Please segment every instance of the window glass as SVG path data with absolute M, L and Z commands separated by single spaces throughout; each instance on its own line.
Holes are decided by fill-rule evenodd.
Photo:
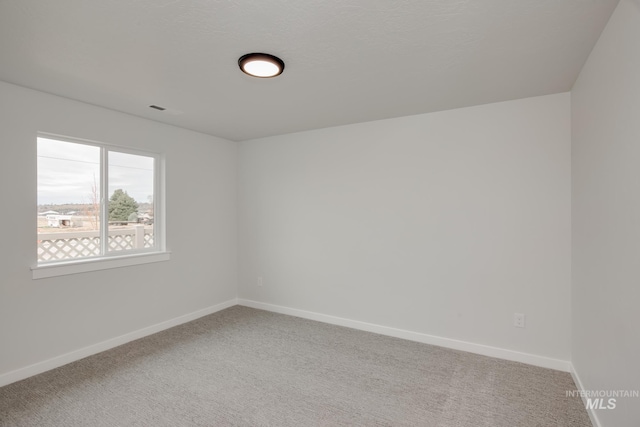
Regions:
M 42 138 L 37 138 L 38 202 L 37 230 L 38 234 L 38 262 L 42 262 L 99 256 L 101 252 L 100 219 L 100 147 Z
M 66 141 L 45 137 L 38 137 L 37 144 L 38 193 L 37 232 L 38 237 L 37 250 L 38 264 L 106 256 L 113 254 L 148 252 L 160 249 L 157 231 L 157 201 L 155 176 L 158 162 L 157 156 L 130 152 L 96 144 Z
M 154 158 L 146 156 L 110 151 L 108 161 L 109 198 L 108 202 L 109 230 L 109 251 L 118 251 L 134 249 L 154 248 L 154 232 Z

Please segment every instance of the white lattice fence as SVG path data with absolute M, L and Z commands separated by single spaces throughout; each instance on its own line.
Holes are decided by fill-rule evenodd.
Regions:
M 84 231 L 53 233 L 38 233 L 38 262 L 50 261 L 89 257 L 100 255 L 100 240 L 99 231 Z M 116 251 L 153 247 L 154 242 L 153 235 L 153 227 L 145 227 L 141 225 L 128 229 L 117 229 L 109 230 L 108 251 Z

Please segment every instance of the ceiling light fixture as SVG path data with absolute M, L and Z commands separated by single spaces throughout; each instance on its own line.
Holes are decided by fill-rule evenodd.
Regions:
M 250 76 L 262 78 L 269 78 L 278 76 L 283 72 L 285 65 L 281 59 L 269 54 L 261 53 L 248 53 L 239 58 L 238 63 L 239 66 L 242 71 Z

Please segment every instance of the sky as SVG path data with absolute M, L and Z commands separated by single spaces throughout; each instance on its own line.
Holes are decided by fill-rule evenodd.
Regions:
M 78 203 L 83 204 L 90 203 L 92 198 L 92 188 L 95 182 L 99 192 L 100 186 L 100 147 L 67 142 L 38 137 L 38 204 L 67 204 Z M 153 194 L 153 158 L 125 153 L 110 151 L 108 156 L 109 196 L 117 189 L 123 189 L 138 202 L 148 202 Z

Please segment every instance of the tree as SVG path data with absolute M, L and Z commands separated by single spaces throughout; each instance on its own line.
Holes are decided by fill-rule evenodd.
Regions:
M 153 195 L 148 195 L 147 198 L 149 206 L 148 214 L 152 219 L 154 216 L 154 208 Z
M 108 212 L 109 210 L 109 221 L 128 221 L 129 216 L 133 213 L 137 214 L 138 208 L 138 203 L 125 191 L 121 189 L 116 189 L 110 198 Z
M 84 216 L 89 218 L 91 225 L 92 229 L 98 229 L 99 220 L 100 214 L 100 205 L 98 189 L 96 181 L 95 175 L 94 173 L 93 183 L 89 197 L 89 203 L 84 206 L 83 211 Z

